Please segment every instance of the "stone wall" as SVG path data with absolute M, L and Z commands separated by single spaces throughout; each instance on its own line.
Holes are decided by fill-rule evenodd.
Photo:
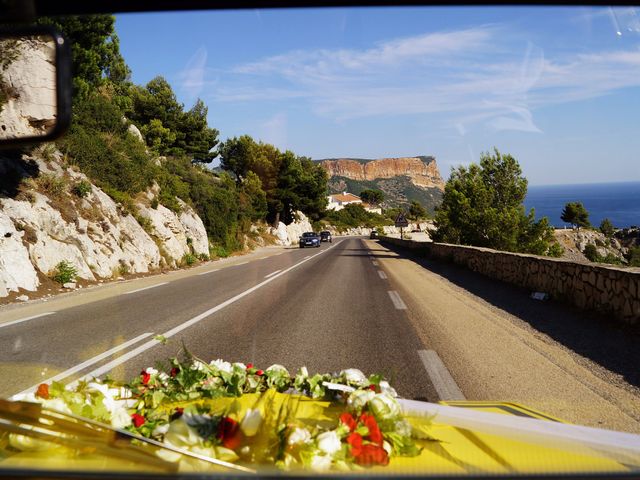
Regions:
M 620 268 L 612 266 L 588 263 L 577 263 L 562 259 L 504 252 L 484 248 L 426 242 L 419 242 L 382 236 L 381 241 L 409 249 L 433 259 L 449 261 L 492 278 L 514 284 L 532 291 L 547 293 L 551 298 L 571 304 L 579 308 L 597 311 L 614 317 L 628 324 L 640 324 L 640 268 Z

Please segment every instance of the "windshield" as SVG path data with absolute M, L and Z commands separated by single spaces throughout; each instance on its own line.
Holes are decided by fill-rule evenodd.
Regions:
M 546 7 L 388 7 L 176 12 L 39 18 L 38 23 L 52 25 L 70 40 L 73 59 L 73 122 L 60 140 L 0 155 L 0 398 L 39 403 L 42 411 L 0 402 L 0 468 L 66 468 L 64 458 L 74 459 L 72 469 L 184 473 L 289 472 L 445 475 L 638 472 L 640 468 L 640 350 L 637 345 L 640 316 L 640 109 L 640 22 L 636 8 Z M 38 42 L 0 42 L 0 118 L 40 125 L 43 119 L 23 118 L 15 88 L 38 78 Z M 124 450 L 113 447 L 113 429 L 129 442 Z

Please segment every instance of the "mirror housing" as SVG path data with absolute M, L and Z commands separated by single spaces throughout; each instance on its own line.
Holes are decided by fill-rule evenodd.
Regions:
M 69 128 L 71 117 L 71 100 L 72 82 L 70 49 L 65 38 L 51 27 L 43 26 L 30 26 L 14 28 L 0 28 L 0 148 L 10 148 L 20 145 L 51 141 L 62 135 Z

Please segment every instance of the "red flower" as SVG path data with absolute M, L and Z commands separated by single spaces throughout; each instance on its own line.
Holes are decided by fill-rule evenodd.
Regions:
M 145 417 L 137 413 L 135 413 L 131 415 L 133 423 L 136 428 L 138 428 L 144 424 L 146 420 Z
M 355 429 L 356 429 L 357 425 L 355 418 L 350 413 L 346 412 L 345 412 L 340 415 L 340 422 L 347 426 L 352 433 Z
M 238 422 L 229 417 L 223 417 L 218 426 L 217 438 L 221 440 L 223 446 L 230 449 L 234 450 L 239 447 L 242 440 Z
M 368 439 L 379 446 L 382 446 L 383 442 L 383 437 L 378 425 L 375 419 L 372 415 L 365 414 L 363 413 L 360 417 L 360 422 L 366 426 L 369 432 L 368 435 Z
M 146 372 L 147 371 L 142 371 L 141 374 L 142 382 L 145 386 L 146 385 L 149 383 L 151 376 L 152 375 Z
M 365 466 L 381 465 L 386 466 L 389 462 L 389 458 L 387 452 L 381 447 L 371 444 L 367 444 L 361 446 L 359 455 L 355 456 L 355 460 L 358 465 Z
M 49 388 L 48 384 L 45 383 L 39 384 L 36 392 L 36 396 L 45 399 L 49 399 L 50 397 L 49 392 Z
M 252 363 L 248 363 L 246 366 L 247 369 L 251 369 L 253 368 L 253 364 Z
M 260 369 L 261 370 L 257 370 L 256 373 L 256 375 L 261 376 L 264 374 L 264 371 Z
M 357 457 L 361 454 L 362 450 L 363 442 L 362 436 L 356 432 L 349 434 L 346 440 L 351 447 L 350 452 L 352 456 Z
M 377 385 L 373 384 L 370 384 L 368 388 L 373 391 L 377 393 L 378 392 L 378 388 Z
M 174 377 L 179 373 L 179 369 L 177 367 L 173 367 L 170 372 L 170 376 L 173 377 Z

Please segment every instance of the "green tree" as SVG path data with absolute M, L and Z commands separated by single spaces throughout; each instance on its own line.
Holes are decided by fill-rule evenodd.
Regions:
M 379 190 L 371 189 L 364 189 L 360 194 L 360 198 L 365 202 L 374 205 L 380 205 L 384 200 L 384 192 Z
M 239 196 L 240 214 L 246 217 L 252 221 L 256 221 L 265 219 L 267 214 L 267 203 L 266 194 L 262 188 L 262 183 L 259 177 L 254 172 L 249 171 L 240 189 Z
M 608 238 L 612 238 L 615 232 L 615 229 L 611 221 L 607 218 L 606 218 L 602 220 L 602 221 L 599 228 L 602 233 Z
M 409 219 L 414 220 L 424 219 L 427 215 L 427 211 L 420 203 L 416 201 L 412 201 L 410 205 L 408 215 Z
M 222 169 L 232 172 L 236 179 L 237 184 L 240 184 L 247 175 L 252 166 L 252 164 L 258 156 L 258 146 L 254 140 L 248 135 L 244 135 L 240 137 L 233 137 L 219 145 L 220 165 Z
M 633 246 L 628 249 L 627 259 L 628 261 L 629 266 L 636 267 L 640 267 L 640 246 Z
M 533 208 L 527 215 L 523 203 L 527 190 L 527 182 L 516 159 L 507 154 L 502 154 L 495 148 L 493 154 L 482 153 L 479 164 L 472 164 L 468 167 L 462 166 L 452 170 L 450 177 L 446 184 L 441 206 L 436 211 L 434 241 L 492 248 L 505 251 L 522 252 L 537 254 L 549 254 L 553 239 L 553 229 L 546 218 L 536 221 Z
M 565 222 L 575 225 L 578 229 L 581 227 L 587 227 L 591 225 L 588 218 L 589 214 L 581 202 L 568 202 L 565 206 L 561 214 L 561 219 Z

